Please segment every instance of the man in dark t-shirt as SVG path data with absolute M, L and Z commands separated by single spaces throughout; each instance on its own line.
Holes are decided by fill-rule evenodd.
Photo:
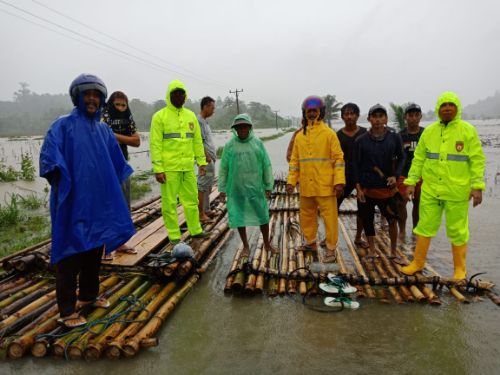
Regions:
M 405 119 L 407 127 L 399 133 L 402 139 L 405 156 L 405 161 L 403 167 L 402 173 L 398 180 L 398 188 L 402 197 L 406 196 L 406 186 L 403 182 L 407 177 L 413 159 L 414 153 L 421 135 L 424 129 L 419 126 L 422 116 L 421 107 L 414 103 L 407 105 L 405 112 Z M 399 234 L 400 240 L 404 240 L 406 236 L 406 229 L 407 211 L 406 207 L 407 201 L 398 201 L 398 216 Z M 417 225 L 419 218 L 419 214 L 420 188 L 422 183 L 421 181 L 416 184 L 415 193 L 412 201 L 413 203 L 412 213 L 413 229 Z
M 355 188 L 355 181 L 353 173 L 354 153 L 354 142 L 358 137 L 367 132 L 366 128 L 356 125 L 360 114 L 360 108 L 355 103 L 346 103 L 341 109 L 341 117 L 344 122 L 345 126 L 336 132 L 344 155 L 346 184 L 344 188 L 344 194 L 340 197 L 337 198 L 337 204 L 338 210 L 345 197 L 349 196 Z M 358 209 L 357 218 L 357 228 L 355 240 L 355 245 L 365 248 L 368 248 L 368 243 L 362 240 L 361 236 L 363 228 L 361 217 Z

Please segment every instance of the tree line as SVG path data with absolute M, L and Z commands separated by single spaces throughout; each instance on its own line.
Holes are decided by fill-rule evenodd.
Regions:
M 28 83 L 22 82 L 19 89 L 14 93 L 12 101 L 0 101 L 0 136 L 44 135 L 55 119 L 70 112 L 73 107 L 68 94 L 39 94 L 30 90 Z M 290 117 L 286 118 L 275 114 L 269 105 L 252 101 L 248 103 L 239 100 L 240 112 L 246 112 L 252 117 L 256 128 L 273 128 L 277 126 L 281 129 L 299 125 L 299 119 Z M 135 98 L 130 100 L 129 104 L 139 131 L 149 131 L 151 118 L 154 113 L 165 106 L 165 100 L 157 100 L 151 103 Z M 210 124 L 214 130 L 228 130 L 232 120 L 237 113 L 236 102 L 232 97 L 221 98 L 216 99 L 216 112 L 210 119 Z M 185 106 L 197 113 L 200 109 L 200 100 L 188 100 Z

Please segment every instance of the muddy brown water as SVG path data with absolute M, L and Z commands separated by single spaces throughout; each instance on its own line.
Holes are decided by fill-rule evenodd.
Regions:
M 225 279 L 239 241 L 236 234 L 215 260 L 207 272 L 169 318 L 158 335 L 160 342 L 159 347 L 142 350 L 135 358 L 116 361 L 102 360 L 95 362 L 55 360 L 51 358 L 35 359 L 29 356 L 21 360 L 0 363 L 0 374 L 113 374 L 117 373 L 166 374 L 257 374 L 261 373 L 296 374 L 313 373 L 388 374 L 500 374 L 500 309 L 487 299 L 467 305 L 460 304 L 446 292 L 440 295 L 444 305 L 437 307 L 424 304 L 386 305 L 363 299 L 359 310 L 336 313 L 321 313 L 308 309 L 293 299 L 285 297 L 269 298 L 265 296 L 243 297 L 223 294 Z M 500 120 L 482 123 L 478 127 L 479 134 L 490 143 L 485 149 L 487 160 L 486 176 L 487 186 L 482 205 L 470 210 L 471 237 L 468 258 L 468 273 L 487 272 L 484 277 L 500 284 L 500 253 L 498 243 L 500 224 L 500 131 Z M 444 276 L 453 272 L 450 246 L 442 229 L 432 244 L 428 260 Z M 284 155 L 290 134 L 266 144 L 276 170 L 286 171 Z

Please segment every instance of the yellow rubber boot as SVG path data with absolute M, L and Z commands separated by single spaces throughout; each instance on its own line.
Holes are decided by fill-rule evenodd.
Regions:
M 422 271 L 424 268 L 427 254 L 431 241 L 431 237 L 418 236 L 413 261 L 407 266 L 401 267 L 401 272 L 407 275 L 413 275 L 417 272 Z
M 462 280 L 466 278 L 466 262 L 467 244 L 465 244 L 460 246 L 452 245 L 453 258 L 454 266 L 454 271 L 453 280 Z

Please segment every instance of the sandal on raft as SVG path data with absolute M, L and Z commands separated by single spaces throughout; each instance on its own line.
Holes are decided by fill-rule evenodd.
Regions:
M 406 265 L 408 264 L 404 259 L 397 255 L 392 255 L 387 257 L 388 259 L 393 261 L 394 263 L 405 266 Z
M 57 319 L 57 323 L 64 327 L 68 329 L 71 329 L 83 326 L 87 324 L 87 322 L 85 318 L 79 314 L 77 313 L 76 313 L 71 314 L 71 315 Z
M 135 248 L 125 245 L 123 245 L 116 249 L 116 251 L 122 253 L 129 254 L 134 255 L 132 254 L 137 254 L 137 250 Z
M 316 252 L 318 250 L 317 245 L 316 243 L 312 243 L 310 244 L 306 244 L 299 246 L 298 251 L 312 251 Z
M 326 306 L 333 307 L 341 308 L 352 309 L 354 310 L 359 308 L 361 303 L 357 302 L 345 297 L 325 297 L 324 299 L 324 303 Z
M 209 224 L 213 224 L 215 221 L 215 219 L 209 218 L 201 220 L 200 219 L 200 224 L 205 225 Z
M 331 250 L 327 249 L 324 256 L 322 260 L 322 263 L 336 263 L 337 261 L 337 250 Z
M 112 261 L 114 260 L 114 256 L 113 253 L 108 253 L 110 254 L 104 254 L 101 259 L 102 261 L 107 262 Z
M 106 298 L 100 297 L 102 298 L 99 298 L 94 301 L 78 301 L 77 305 L 79 309 L 87 306 L 90 305 L 95 308 L 102 308 L 106 309 L 110 307 L 110 302 Z
M 369 248 L 369 244 L 366 242 L 362 240 L 356 240 L 355 239 L 354 244 L 357 246 L 361 248 L 365 249 Z
M 322 283 L 319 284 L 320 289 L 328 293 L 333 294 L 351 294 L 357 292 L 357 288 L 351 285 L 341 277 L 335 275 L 329 272 L 328 277 L 328 282 Z

